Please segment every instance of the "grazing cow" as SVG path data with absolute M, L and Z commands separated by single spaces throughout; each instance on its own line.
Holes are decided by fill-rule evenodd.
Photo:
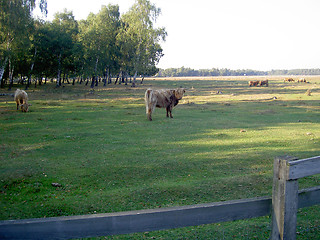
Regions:
M 298 80 L 298 84 L 299 82 L 303 83 L 307 83 L 306 79 L 305 78 L 301 78 Z
M 266 81 L 260 81 L 260 86 L 266 85 L 267 88 L 268 86 L 268 80 L 264 80 Z
M 258 86 L 259 83 L 260 85 L 260 81 L 249 81 L 249 87 L 254 86 Z
M 166 108 L 167 116 L 168 117 L 173 118 L 172 113 L 172 111 L 173 107 L 177 105 L 180 99 L 181 100 L 186 89 L 180 88 L 177 89 L 163 89 L 157 90 L 147 89 L 145 93 L 146 114 L 149 120 L 152 121 L 152 114 L 155 108 L 155 107 L 162 108 Z
M 17 110 L 19 110 L 19 105 L 20 107 L 23 113 L 24 112 L 28 112 L 28 111 L 30 104 L 28 104 L 28 97 L 27 93 L 23 90 L 18 89 L 15 91 L 14 98 L 15 99 L 17 106 Z
M 296 81 L 292 78 L 287 78 L 283 81 L 286 82 L 293 82 Z

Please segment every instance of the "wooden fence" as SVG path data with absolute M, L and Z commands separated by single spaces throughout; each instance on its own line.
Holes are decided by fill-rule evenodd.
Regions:
M 273 191 L 272 198 L 273 213 L 272 235 L 272 240 L 285 239 L 296 240 L 296 231 L 297 211 L 299 202 L 298 185 L 298 179 L 320 173 L 320 156 L 299 160 L 293 157 L 287 156 L 285 157 L 281 157 L 275 158 L 274 163 Z
M 258 217 L 273 214 L 273 220 L 272 239 L 295 239 L 296 216 L 297 208 L 301 208 L 318 204 L 320 204 L 320 186 L 298 191 L 297 179 L 303 177 L 320 173 L 320 156 L 296 161 L 288 157 L 276 158 L 274 168 L 273 197 L 265 197 L 195 205 L 158 209 L 142 210 L 136 211 L 90 215 L 46 218 L 36 219 L 12 220 L 0 221 L 0 239 L 68 239 L 123 234 L 168 229 L 244 219 Z M 294 203 L 290 202 L 294 199 Z

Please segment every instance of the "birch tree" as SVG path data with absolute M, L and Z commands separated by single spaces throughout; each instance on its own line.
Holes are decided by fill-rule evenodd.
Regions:
M 87 74 L 91 76 L 92 80 L 91 88 L 92 88 L 97 84 L 97 75 L 110 75 L 105 73 L 112 71 L 116 65 L 117 54 L 116 45 L 116 41 L 118 32 L 120 25 L 120 19 L 119 6 L 110 4 L 107 6 L 103 6 L 97 15 L 91 13 L 86 20 L 81 23 L 80 30 L 81 40 L 85 50 L 85 57 L 87 65 Z
M 161 13 L 161 9 L 157 7 L 148 0 L 136 0 L 134 4 L 127 13 L 123 15 L 122 19 L 124 23 L 125 28 L 124 37 L 132 46 L 134 50 L 131 54 L 132 63 L 134 70 L 134 75 L 132 85 L 135 88 L 136 78 L 138 74 L 145 74 L 147 70 L 153 68 L 157 64 L 160 59 L 162 55 L 162 49 L 159 43 L 161 40 L 165 41 L 166 34 L 167 34 L 164 28 L 155 28 L 154 23 L 157 19 L 160 13 Z
M 57 87 L 61 86 L 61 77 L 63 70 L 65 74 L 71 69 L 70 64 L 72 64 L 72 58 L 74 45 L 77 38 L 78 30 L 78 23 L 75 19 L 72 12 L 70 12 L 65 9 L 64 12 L 55 14 L 55 17 L 52 23 L 52 30 L 54 34 L 53 48 L 53 52 L 56 56 L 57 70 Z
M 0 75 L 1 87 L 4 87 L 3 76 L 8 62 L 10 58 L 13 54 L 13 46 L 19 46 L 19 41 L 23 41 L 24 39 L 30 37 L 26 34 L 26 30 L 32 23 L 32 12 L 36 6 L 36 2 L 38 2 L 38 5 L 43 13 L 47 14 L 47 1 L 45 0 L 35 1 L 37 0 L 2 0 L 0 3 L 0 61 Z

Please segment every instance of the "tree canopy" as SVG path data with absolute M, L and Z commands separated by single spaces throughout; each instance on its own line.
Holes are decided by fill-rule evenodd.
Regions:
M 5 79 L 19 76 L 28 78 L 27 84 L 31 84 L 31 78 L 40 79 L 49 77 L 57 79 L 57 86 L 61 86 L 61 79 L 75 78 L 92 79 L 92 88 L 97 84 L 98 78 L 103 78 L 105 84 L 110 82 L 110 76 L 134 76 L 133 86 L 137 75 L 155 75 L 158 71 L 156 66 L 163 54 L 160 42 L 165 40 L 166 32 L 164 28 L 155 28 L 153 24 L 162 11 L 148 0 L 136 0 L 128 12 L 120 16 L 119 5 L 102 6 L 100 11 L 96 14 L 90 13 L 86 20 L 76 21 L 72 12 L 65 9 L 62 13 L 56 13 L 52 22 L 32 18 L 32 11 L 38 2 L 41 9 L 46 13 L 46 0 L 37 1 L 33 0 L 4 0 L 1 4 L 0 23 L 1 30 L 0 35 L 0 76 L 1 84 L 3 88 Z
M 180 68 L 176 68 L 160 69 L 156 76 L 163 77 L 173 77 L 196 76 L 244 76 L 279 75 L 320 75 L 320 69 L 299 69 L 285 70 L 277 69 L 279 70 L 261 71 L 249 69 L 243 69 L 233 70 L 225 68 L 200 69 L 196 70 L 191 68 L 181 67 Z

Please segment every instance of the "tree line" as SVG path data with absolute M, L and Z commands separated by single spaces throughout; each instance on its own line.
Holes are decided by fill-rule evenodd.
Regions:
M 0 84 L 2 88 L 8 83 L 11 89 L 14 79 L 18 79 L 29 87 L 32 79 L 39 84 L 48 78 L 56 79 L 56 84 L 58 88 L 63 81 L 70 81 L 74 83 L 76 78 L 80 82 L 91 83 L 92 88 L 102 81 L 105 85 L 111 82 L 111 77 L 116 76 L 119 81 L 133 77 L 132 86 L 135 86 L 137 75 L 154 75 L 159 71 L 156 66 L 163 54 L 160 42 L 165 41 L 166 33 L 165 28 L 154 28 L 154 22 L 162 11 L 148 0 L 137 0 L 126 13 L 120 15 L 119 6 L 115 5 L 102 6 L 100 11 L 96 14 L 90 13 L 86 20 L 76 21 L 72 12 L 65 10 L 55 14 L 53 21 L 47 21 L 32 18 L 32 12 L 38 4 L 42 12 L 47 15 L 47 0 L 3 0 L 0 4 L 0 58 Z
M 218 68 L 207 69 L 203 69 L 197 70 L 190 68 L 180 67 L 182 68 L 176 68 L 160 69 L 156 76 L 163 77 L 174 77 L 197 76 L 254 76 L 277 75 L 320 75 L 320 69 L 302 69 L 282 70 L 259 71 L 248 69 L 243 69 L 233 70 L 225 68 L 218 69 Z

